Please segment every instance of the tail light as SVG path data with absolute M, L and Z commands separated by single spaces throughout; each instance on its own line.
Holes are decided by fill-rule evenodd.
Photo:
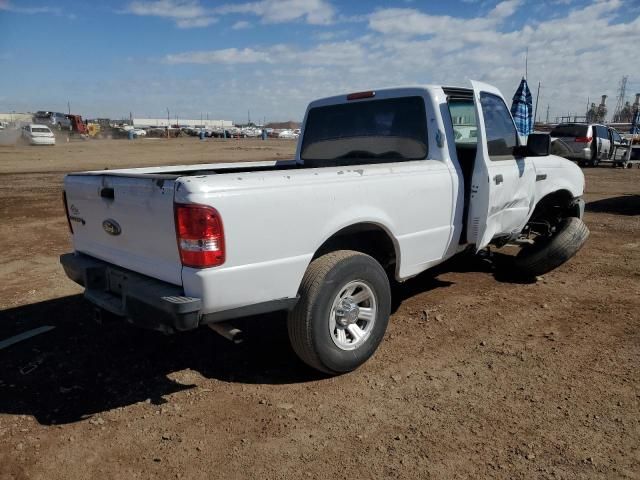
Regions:
M 575 142 L 580 143 L 589 143 L 592 141 L 592 137 L 577 137 L 575 140 Z
M 67 200 L 66 193 L 64 190 L 62 193 L 63 199 L 63 203 L 66 217 L 69 229 L 71 234 L 73 235 L 73 229 L 70 218 Z
M 175 204 L 175 220 L 177 240 L 182 264 L 189 267 L 202 268 L 222 265 L 225 260 L 225 244 L 222 220 L 218 211 L 212 207 L 197 205 L 187 205 Z

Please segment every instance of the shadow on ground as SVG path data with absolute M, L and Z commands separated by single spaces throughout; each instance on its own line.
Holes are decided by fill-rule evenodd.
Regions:
M 322 377 L 299 362 L 289 346 L 284 315 L 274 314 L 240 320 L 237 325 L 245 330 L 247 339 L 244 344 L 235 345 L 207 329 L 167 336 L 156 332 L 139 329 L 118 320 L 99 325 L 92 318 L 92 308 L 80 295 L 76 295 L 18 307 L 0 312 L 0 339 L 43 325 L 53 325 L 55 329 L 0 351 L 0 413 L 33 415 L 40 423 L 49 424 L 74 422 L 92 414 L 150 399 L 155 404 L 164 403 L 163 396 L 194 387 L 173 381 L 167 375 L 185 369 L 192 369 L 207 377 L 229 382 L 277 384 L 316 380 Z
M 606 213 L 633 216 L 640 215 L 640 195 L 630 195 L 632 194 L 608 198 L 587 203 L 585 209 L 590 212 L 601 213 Z
M 24 305 L 0 312 L 0 340 L 42 325 L 53 325 L 55 329 L 11 346 L 0 351 L 0 414 L 32 414 L 41 424 L 55 424 L 75 422 L 97 413 L 147 400 L 155 404 L 165 403 L 163 396 L 195 387 L 172 381 L 169 374 L 190 368 L 206 377 L 228 382 L 275 384 L 306 382 L 325 378 L 299 361 L 290 347 L 286 327 L 286 313 L 277 313 L 243 319 L 235 323 L 246 333 L 244 344 L 235 345 L 205 328 L 169 336 L 133 327 L 119 320 L 99 325 L 93 320 L 93 309 L 80 294 L 42 302 Z M 490 262 L 464 257 L 394 287 L 394 312 L 403 300 L 419 293 L 449 286 L 451 282 L 440 281 L 436 276 L 446 271 L 493 271 Z

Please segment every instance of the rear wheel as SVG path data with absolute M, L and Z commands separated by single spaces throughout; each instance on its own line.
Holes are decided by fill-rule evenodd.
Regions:
M 354 370 L 368 360 L 375 352 L 385 333 L 391 309 L 391 296 L 388 278 L 382 266 L 372 257 L 355 251 L 342 250 L 327 254 L 314 260 L 307 269 L 300 288 L 300 299 L 288 317 L 288 330 L 292 347 L 301 360 L 311 367 L 328 374 L 336 375 Z

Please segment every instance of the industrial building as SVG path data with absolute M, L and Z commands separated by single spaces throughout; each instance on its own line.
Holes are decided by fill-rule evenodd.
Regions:
M 0 113 L 0 122 L 5 122 L 9 124 L 20 123 L 32 123 L 33 113 L 27 113 L 9 112 L 7 113 Z

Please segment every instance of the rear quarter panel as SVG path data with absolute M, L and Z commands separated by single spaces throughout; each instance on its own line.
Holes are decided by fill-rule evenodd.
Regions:
M 296 295 L 303 275 L 315 252 L 324 241 L 343 228 L 358 223 L 374 223 L 385 229 L 393 238 L 398 258 L 397 278 L 407 278 L 442 260 L 450 240 L 453 206 L 451 173 L 446 163 L 438 160 L 417 161 L 350 167 L 332 167 L 270 172 L 256 172 L 181 178 L 176 183 L 175 202 L 212 205 L 220 212 L 225 230 L 226 262 L 221 267 L 199 270 L 184 267 L 182 277 L 185 294 L 202 298 L 204 311 L 208 313 Z

